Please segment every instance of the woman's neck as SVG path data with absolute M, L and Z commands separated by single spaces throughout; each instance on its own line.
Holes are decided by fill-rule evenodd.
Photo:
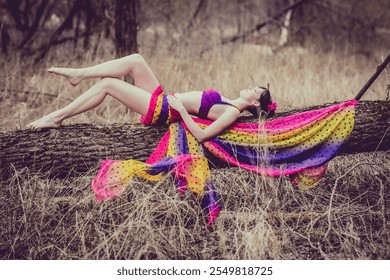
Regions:
M 248 101 L 240 97 L 239 98 L 232 100 L 230 100 L 230 103 L 238 108 L 239 108 L 240 111 L 242 111 L 246 109 L 251 106 L 251 103 Z

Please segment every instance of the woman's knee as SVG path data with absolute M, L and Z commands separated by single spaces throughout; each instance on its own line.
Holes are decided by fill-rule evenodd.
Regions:
M 145 61 L 142 55 L 138 53 L 134 53 L 134 54 L 129 55 L 126 57 L 130 58 L 135 61 L 140 62 L 145 62 Z
M 136 53 L 134 54 L 132 54 L 126 57 L 129 61 L 129 63 L 131 66 L 132 70 L 137 68 L 146 65 L 146 62 L 144 58 L 140 54 Z
M 118 80 L 117 78 L 107 77 L 103 77 L 97 84 L 97 86 L 103 90 L 107 90 L 113 87 L 113 86 Z

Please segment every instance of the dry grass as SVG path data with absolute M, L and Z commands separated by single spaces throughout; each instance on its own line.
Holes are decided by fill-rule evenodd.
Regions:
M 0 255 L 2 259 L 386 259 L 390 257 L 389 232 L 390 170 L 388 153 L 372 153 L 339 157 L 331 162 L 325 178 L 317 188 L 307 191 L 301 191 L 292 186 L 287 178 L 271 179 L 233 168 L 212 171 L 212 175 L 224 210 L 212 228 L 205 229 L 205 217 L 196 199 L 189 194 L 184 197 L 178 195 L 168 178 L 159 185 L 137 180 L 119 200 L 97 204 L 90 189 L 90 182 L 96 170 L 84 176 L 62 180 L 32 177 L 27 170 L 17 170 L 11 179 L 0 186 L 0 211 L 2 227 L 0 231 Z M 177 50 L 174 55 L 161 49 L 148 57 L 148 49 L 143 53 L 167 90 L 183 91 L 196 89 L 215 88 L 234 98 L 240 89 L 250 85 L 271 83 L 271 89 L 282 110 L 292 108 L 352 98 L 379 63 L 379 59 L 368 59 L 362 56 L 331 53 L 318 53 L 312 50 L 284 49 L 269 56 L 256 46 L 242 45 L 233 49 L 226 48 L 211 51 L 201 56 L 185 56 L 184 50 Z M 23 67 L 23 63 L 16 58 L 10 63 L 2 62 L 5 74 L 1 78 L 0 131 L 10 131 L 24 128 L 29 121 L 63 106 L 94 82 L 86 81 L 76 88 L 70 87 L 64 79 L 46 74 L 45 69 L 53 63 L 69 66 L 85 66 L 112 58 L 112 54 L 107 47 L 97 59 L 86 53 L 83 60 L 60 62 L 59 55 L 42 66 Z M 114 100 L 107 100 L 101 107 L 69 120 L 66 124 L 80 122 L 118 123 L 134 121 L 138 118 Z M 367 99 L 385 99 L 384 76 L 367 93 Z
M 271 179 L 233 168 L 212 171 L 212 175 L 224 209 L 214 226 L 205 229 L 205 214 L 200 210 L 199 201 L 191 195 L 179 196 L 170 179 L 156 185 L 138 180 L 117 200 L 98 204 L 91 193 L 90 184 L 93 174 L 61 181 L 32 177 L 26 172 L 17 172 L 10 182 L 1 186 L 1 200 L 0 209 L 2 224 L 0 250 L 3 259 L 21 259 L 387 259 L 389 255 L 389 227 L 390 175 L 389 156 L 386 152 L 361 155 L 339 157 L 331 162 L 326 177 L 318 188 L 307 191 L 301 191 L 292 186 L 286 178 Z

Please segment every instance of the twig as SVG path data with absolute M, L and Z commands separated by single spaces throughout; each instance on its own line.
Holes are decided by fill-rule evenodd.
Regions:
M 191 19 L 189 23 L 185 29 L 185 30 L 189 31 L 188 30 L 192 28 L 196 18 L 198 16 L 200 11 L 201 11 L 204 6 L 206 1 L 204 0 L 200 0 L 194 13 L 193 14 Z
M 383 224 L 383 227 L 385 230 L 386 226 L 386 206 L 384 197 L 385 197 L 384 185 L 382 181 L 377 177 L 375 178 L 379 181 L 380 187 L 380 194 L 378 204 L 380 204 L 381 211 Z
M 384 139 L 386 135 L 390 128 L 390 126 L 388 126 L 388 127 L 381 139 L 374 152 L 376 152 L 380 146 Z
M 375 165 L 375 164 L 367 162 L 363 162 L 361 163 L 357 163 L 342 175 L 336 179 L 334 185 L 331 195 L 328 209 L 324 214 L 326 214 L 328 219 L 328 229 L 324 236 L 324 238 L 325 240 L 328 236 L 332 228 L 331 213 L 331 212 L 333 205 L 333 200 L 339 180 L 345 177 L 346 176 L 357 167 L 363 165 Z
M 85 32 L 76 36 L 77 35 L 72 36 L 64 37 L 60 39 L 56 39 L 51 42 L 51 46 L 50 47 L 60 45 L 68 42 L 69 41 L 77 40 L 84 37 L 93 35 L 94 33 L 94 31 L 90 31 L 92 32 Z M 22 53 L 26 56 L 27 56 L 39 53 L 46 49 L 50 48 L 49 47 L 49 44 L 44 44 L 34 49 L 27 49 Z

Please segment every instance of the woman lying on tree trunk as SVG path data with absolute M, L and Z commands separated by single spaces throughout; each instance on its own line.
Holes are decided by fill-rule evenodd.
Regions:
M 140 114 L 142 122 L 147 125 L 156 124 L 167 124 L 182 119 L 190 131 L 198 141 L 202 142 L 219 134 L 233 124 L 238 118 L 243 110 L 248 110 L 257 117 L 259 111 L 262 116 L 272 117 L 276 108 L 276 103 L 273 103 L 268 89 L 261 87 L 252 87 L 241 91 L 238 99 L 230 100 L 214 90 L 198 91 L 165 95 L 156 77 L 141 55 L 133 54 L 128 56 L 86 68 L 76 69 L 51 67 L 48 71 L 65 77 L 71 85 L 76 86 L 84 79 L 91 78 L 103 78 L 71 103 L 65 107 L 47 115 L 31 123 L 27 127 L 32 129 L 51 128 L 59 127 L 64 120 L 73 116 L 92 109 L 99 105 L 107 95 L 110 95 L 125 105 L 131 110 Z M 204 130 L 192 120 L 191 115 L 215 121 Z M 134 86 L 118 79 L 130 73 L 134 81 Z M 153 114 L 156 109 L 161 109 L 162 118 L 153 118 Z M 159 105 L 156 106 L 157 99 L 161 99 Z
M 176 187 L 182 194 L 187 188 L 202 199 L 202 207 L 208 211 L 208 226 L 216 219 L 220 210 L 219 201 L 212 182 L 207 158 L 203 155 L 206 150 L 221 160 L 256 173 L 274 177 L 289 176 L 293 184 L 299 185 L 303 190 L 316 186 L 326 170 L 328 161 L 334 158 L 353 130 L 356 101 L 352 100 L 324 108 L 301 113 L 260 123 L 237 123 L 237 119 L 243 110 L 254 111 L 266 116 L 273 116 L 277 104 L 272 102 L 268 88 L 256 87 L 242 90 L 239 97 L 233 100 L 222 97 L 216 90 L 196 91 L 166 95 L 149 67 L 140 55 L 135 54 L 88 68 L 79 69 L 50 68 L 49 72 L 64 76 L 72 85 L 76 85 L 82 80 L 88 78 L 103 78 L 69 105 L 42 118 L 27 126 L 34 129 L 60 126 L 63 120 L 91 109 L 100 104 L 108 94 L 117 99 L 129 108 L 142 116 L 141 121 L 148 125 L 159 125 L 170 124 L 169 128 L 150 157 L 144 162 L 131 159 L 125 160 L 103 160 L 100 169 L 92 181 L 92 189 L 99 201 L 110 199 L 119 196 L 130 184 L 135 175 L 151 181 L 163 180 L 168 172 L 173 175 Z M 131 85 L 117 78 L 129 73 L 133 75 L 135 86 Z M 193 114 L 200 118 L 191 118 Z

